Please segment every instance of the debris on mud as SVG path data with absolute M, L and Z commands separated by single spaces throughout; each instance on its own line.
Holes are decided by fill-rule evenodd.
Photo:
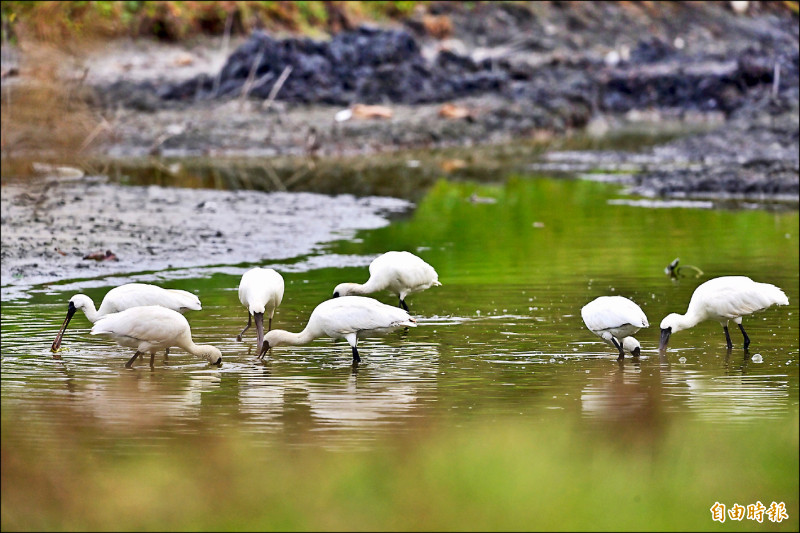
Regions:
M 75 180 L 56 178 L 40 178 L 27 183 L 4 184 L 2 198 L 2 284 L 4 293 L 12 288 L 69 279 L 214 265 L 276 261 L 310 254 L 321 244 L 344 236 L 359 229 L 377 228 L 388 224 L 387 215 L 407 210 L 411 204 L 403 200 L 381 197 L 330 196 L 310 193 L 267 193 L 259 191 L 230 191 L 150 186 L 120 186 L 103 179 Z M 91 258 L 83 250 L 105 249 Z M 268 232 L 262 230 L 266 227 L 275 229 Z
M 118 257 L 111 250 L 107 250 L 104 252 L 93 252 L 88 254 L 83 257 L 84 260 L 107 261 L 119 261 Z M 64 252 L 62 255 L 66 255 Z

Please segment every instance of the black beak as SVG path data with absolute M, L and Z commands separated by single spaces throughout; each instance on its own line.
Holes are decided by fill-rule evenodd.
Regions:
M 671 328 L 665 328 L 661 330 L 661 335 L 660 340 L 659 351 L 665 351 L 671 334 Z
M 332 298 L 337 298 L 341 295 L 338 292 L 334 292 Z
M 69 302 L 68 311 L 65 320 L 62 325 L 51 347 L 51 351 L 54 352 L 54 358 L 61 358 L 56 353 L 60 347 L 65 330 L 72 317 L 76 313 L 76 308 L 72 302 Z
M 268 342 L 264 341 L 258 356 L 259 359 L 263 359 L 265 356 L 270 347 Z
M 640 355 L 641 350 L 640 347 L 637 347 L 631 352 L 634 357 L 639 357 Z
M 221 367 L 222 363 L 222 359 L 220 356 L 220 359 L 215 363 L 214 364 L 219 367 Z

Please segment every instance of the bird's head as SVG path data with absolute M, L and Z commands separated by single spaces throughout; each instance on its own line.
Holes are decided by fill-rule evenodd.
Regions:
M 629 352 L 635 357 L 639 357 L 641 352 L 641 346 L 638 340 L 632 337 L 627 337 L 623 339 L 623 350 Z
M 273 347 L 279 346 L 285 344 L 284 337 L 285 331 L 277 329 L 273 329 L 265 334 L 263 342 L 262 353 L 266 353 L 266 351 Z
M 682 324 L 681 315 L 675 313 L 671 313 L 662 320 L 660 325 L 661 333 L 659 349 L 661 351 L 665 350 L 669 341 L 671 334 L 672 334 L 683 329 Z
M 58 358 L 57 353 L 60 349 L 60 348 L 64 333 L 70 321 L 78 308 L 84 310 L 89 306 L 93 307 L 93 304 L 91 300 L 88 296 L 81 294 L 76 294 L 69 301 L 67 315 L 51 347 L 51 351 L 55 353 L 54 357 Z
M 205 345 L 200 347 L 201 348 L 200 355 L 206 358 L 210 364 L 221 365 L 222 361 L 222 356 L 221 351 L 217 348 L 213 346 L 209 345 Z
M 342 296 L 346 296 L 352 294 L 354 287 L 358 284 L 352 283 L 341 283 L 335 287 L 332 298 L 336 298 Z
M 69 301 L 69 309 L 71 309 L 73 314 L 77 309 L 84 310 L 94 306 L 92 300 L 87 296 L 83 294 L 75 294 Z

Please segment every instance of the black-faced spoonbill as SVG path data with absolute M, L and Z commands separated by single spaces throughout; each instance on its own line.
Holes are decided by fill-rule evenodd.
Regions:
M 409 315 L 407 311 L 387 305 L 369 297 L 345 296 L 321 302 L 312 312 L 305 328 L 299 334 L 277 329 L 270 331 L 265 335 L 263 348 L 258 358 L 263 358 L 267 350 L 273 347 L 283 345 L 300 345 L 305 344 L 316 338 L 327 336 L 335 339 L 344 338 L 351 345 L 354 365 L 361 361 L 357 348 L 358 339 L 388 333 L 400 327 L 416 326 L 416 320 Z
M 659 350 L 665 350 L 672 334 L 692 327 L 705 320 L 717 320 L 722 326 L 725 334 L 728 350 L 733 349 L 728 327 L 729 320 L 733 320 L 739 327 L 744 339 L 744 349 L 748 348 L 750 340 L 743 327 L 741 317 L 774 305 L 789 305 L 788 298 L 781 289 L 771 284 L 756 282 L 745 276 L 723 276 L 706 281 L 697 287 L 691 297 L 686 314 L 670 313 L 660 323 L 661 335 Z
M 342 283 L 336 286 L 333 293 L 333 298 L 350 295 L 363 295 L 387 289 L 399 297 L 399 305 L 407 311 L 409 310 L 405 300 L 406 296 L 413 293 L 422 291 L 432 286 L 440 286 L 437 273 L 433 267 L 417 256 L 405 251 L 391 251 L 383 254 L 372 261 L 369 267 L 370 276 L 367 282 L 363 284 L 353 283 Z
M 249 270 L 242 276 L 238 290 L 240 302 L 248 309 L 248 323 L 236 339 L 241 342 L 243 335 L 251 325 L 251 318 L 255 318 L 257 333 L 257 346 L 260 354 L 264 337 L 263 320 L 265 313 L 268 317 L 268 330 L 271 330 L 271 324 L 275 310 L 281 303 L 284 292 L 284 281 L 281 275 L 274 270 L 257 267 Z
M 197 296 L 187 291 L 174 289 L 166 289 L 155 285 L 138 283 L 129 283 L 111 289 L 102 300 L 99 310 L 96 310 L 94 303 L 89 297 L 83 294 L 74 295 L 69 301 L 68 310 L 66 317 L 51 347 L 52 352 L 56 352 L 60 347 L 65 330 L 72 317 L 78 309 L 82 310 L 89 321 L 94 323 L 100 318 L 109 314 L 116 313 L 134 307 L 152 305 L 157 305 L 180 312 L 202 309 L 201 302 Z
M 620 296 L 601 296 L 585 305 L 581 310 L 581 315 L 588 329 L 616 348 L 619 352 L 619 359 L 623 359 L 626 350 L 635 356 L 639 356 L 641 351 L 639 342 L 631 336 L 642 328 L 650 327 L 645 314 L 637 304 L 627 298 Z
M 212 364 L 221 364 L 221 351 L 212 345 L 198 345 L 193 342 L 190 327 L 185 317 L 178 312 L 159 306 L 141 306 L 131 308 L 102 317 L 96 321 L 91 330 L 91 335 L 110 335 L 119 345 L 136 349 L 136 353 L 125 364 L 125 368 L 130 368 L 137 357 L 148 352 L 151 354 L 150 366 L 153 366 L 155 352 L 174 346 L 181 348 L 194 355 L 206 358 Z

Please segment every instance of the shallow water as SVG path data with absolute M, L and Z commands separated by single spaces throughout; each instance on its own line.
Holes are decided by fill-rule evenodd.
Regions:
M 714 425 L 738 425 L 765 418 L 796 417 L 798 409 L 798 213 L 695 208 L 681 204 L 656 210 L 625 202 L 618 185 L 517 174 L 495 185 L 441 180 L 428 190 L 414 211 L 384 228 L 360 232 L 355 239 L 330 243 L 311 255 L 269 265 L 283 273 L 287 289 L 272 326 L 299 332 L 313 307 L 330 296 L 337 282 L 366 280 L 369 260 L 384 251 L 398 248 L 415 252 L 436 267 L 443 285 L 407 298 L 419 327 L 359 342 L 362 364 L 354 370 L 348 343 L 322 338 L 302 347 L 278 347 L 263 364 L 255 359 L 255 336 L 251 329 L 240 343 L 235 339 L 247 320 L 236 294 L 240 276 L 251 264 L 198 269 L 197 276 L 170 280 L 170 272 L 125 277 L 197 292 L 204 310 L 187 314 L 196 342 L 215 344 L 224 354 L 220 369 L 175 348 L 166 363 L 158 355 L 154 369 L 140 362 L 130 371 L 122 366 L 132 353 L 108 340 L 88 335 L 90 323 L 78 312 L 67 331 L 61 360 L 54 360 L 49 350 L 73 293 L 84 291 L 98 304 L 115 279 L 90 280 L 38 287 L 28 300 L 2 302 L 2 401 L 4 417 L 22 416 L 31 429 L 27 438 L 49 447 L 48 433 L 37 434 L 38 423 L 84 429 L 95 436 L 98 450 L 124 439 L 156 447 L 206 428 L 240 430 L 257 435 L 265 445 L 318 446 L 336 449 L 365 448 L 385 437 L 422 431 L 428 426 L 515 417 L 528 421 L 562 416 L 586 425 L 622 420 L 651 421 L 698 419 Z M 710 321 L 673 335 L 666 358 L 658 357 L 658 323 L 670 311 L 684 312 L 694 287 L 708 278 L 738 273 L 782 287 L 791 305 L 770 308 L 744 320 L 753 344 L 745 358 L 738 330 L 731 328 L 734 349 L 728 354 L 721 326 Z M 652 326 L 638 333 L 643 356 L 618 362 L 614 350 L 584 328 L 579 309 L 596 296 L 625 295 L 641 305 Z M 702 277 L 671 280 L 663 270 L 676 257 L 703 270 Z M 393 296 L 386 293 L 372 296 L 396 306 Z

